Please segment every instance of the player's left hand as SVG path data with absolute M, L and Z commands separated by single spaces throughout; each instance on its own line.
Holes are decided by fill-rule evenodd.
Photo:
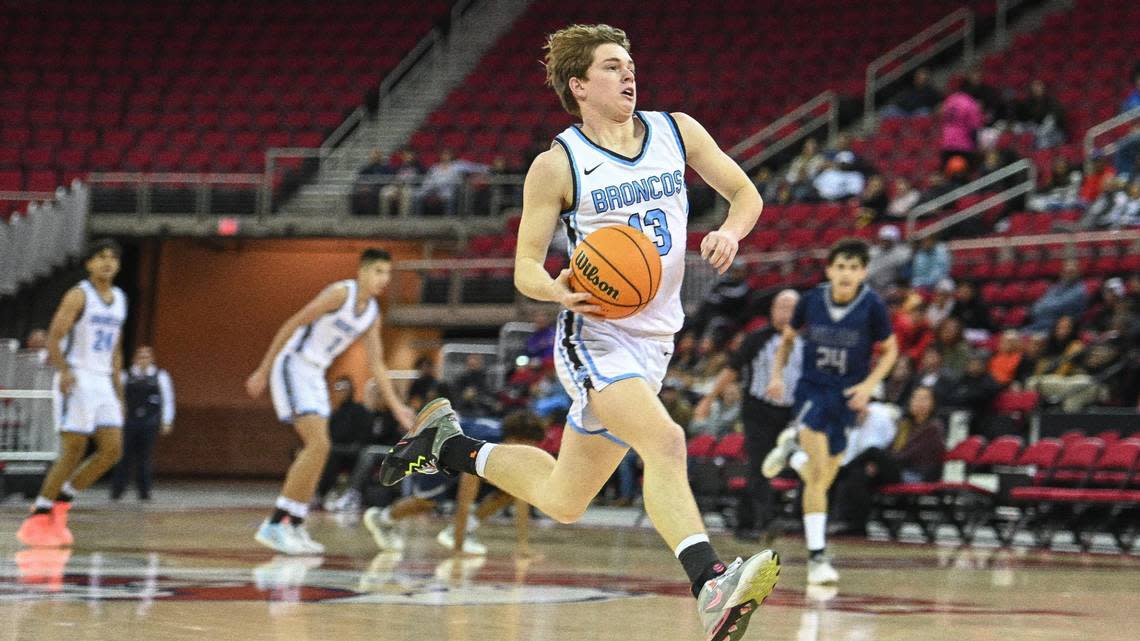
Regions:
M 848 398 L 847 404 L 850 409 L 857 412 L 866 408 L 872 394 L 873 390 L 862 384 L 845 389 L 844 393 Z
M 416 412 L 406 405 L 402 403 L 392 408 L 392 412 L 397 421 L 406 433 L 410 431 L 415 423 Z
M 705 236 L 701 243 L 701 256 L 721 274 L 725 273 L 732 263 L 738 251 L 738 240 L 728 233 L 720 230 L 714 230 Z

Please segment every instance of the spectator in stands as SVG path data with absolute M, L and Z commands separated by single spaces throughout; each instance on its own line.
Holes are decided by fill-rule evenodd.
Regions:
M 342 375 L 333 383 L 331 398 L 333 409 L 328 425 L 331 447 L 312 504 L 318 507 L 323 506 L 325 497 L 335 484 L 339 475 L 343 472 L 349 472 L 354 468 L 361 450 L 369 444 L 373 437 L 373 428 L 375 415 L 354 399 L 354 390 L 351 378 Z
M 867 267 L 867 284 L 878 292 L 883 293 L 891 286 L 905 279 L 911 262 L 911 249 L 909 245 L 901 242 L 901 234 L 898 227 L 894 225 L 885 225 L 878 230 L 878 243 L 870 248 L 870 261 Z
M 1077 412 L 1096 401 L 1100 395 L 1100 386 L 1088 372 L 1088 368 L 1097 369 L 1104 367 L 1103 352 L 1089 360 L 1091 355 L 1077 335 L 1073 319 L 1063 315 L 1057 322 L 1046 345 L 1045 352 L 1036 367 L 1036 375 L 1028 378 L 1026 388 L 1042 394 L 1048 404 L 1060 404 L 1065 412 Z
M 1037 368 L 1044 354 L 1048 339 L 1047 335 L 1043 333 L 1029 333 L 1024 335 L 1022 343 L 1022 355 L 1015 373 L 1014 380 L 1009 388 L 1018 391 L 1025 389 L 1028 379 L 1036 374 Z
M 692 371 L 688 389 L 689 393 L 695 396 L 704 396 L 710 392 L 721 369 L 727 366 L 727 352 L 725 348 L 727 342 L 733 336 L 711 331 L 702 336 L 698 342 L 696 350 L 699 359 Z
M 706 416 L 700 419 L 693 417 L 689 426 L 689 432 L 690 436 L 706 434 L 719 438 L 736 430 L 741 419 L 741 392 L 738 385 L 732 384 L 723 387 L 719 396 L 713 399 Z
M 439 161 L 427 171 L 418 196 L 419 214 L 424 215 L 454 215 L 456 211 L 456 201 L 460 195 L 460 191 L 468 177 L 474 174 L 485 174 L 489 172 L 489 166 L 470 161 L 455 158 L 451 149 L 444 149 L 441 153 Z
M 1080 220 L 1075 223 L 1066 223 L 1059 221 L 1054 224 L 1055 228 L 1064 231 L 1104 229 L 1111 227 L 1114 220 L 1112 213 L 1118 206 L 1126 201 L 1127 197 L 1126 190 L 1128 183 L 1125 176 L 1115 175 L 1106 178 L 1101 192 L 1088 208 Z
M 1003 332 L 999 341 L 998 352 L 991 357 L 988 366 L 988 370 L 992 378 L 1003 387 L 1009 386 L 1015 379 L 1023 355 L 1022 350 L 1023 342 L 1018 330 L 1008 329 Z
M 418 409 L 431 400 L 437 397 L 447 395 L 443 384 L 439 379 L 435 359 L 427 354 L 416 359 L 415 366 L 418 371 L 418 376 L 410 385 L 408 393 L 409 406 L 414 409 Z
M 1123 279 L 1116 277 L 1105 279 L 1095 300 L 1091 303 L 1088 311 L 1085 315 L 1087 329 L 1098 333 L 1108 331 L 1112 323 L 1113 317 L 1120 313 L 1128 314 L 1125 287 Z
M 940 109 L 941 121 L 941 157 L 943 167 L 953 156 L 961 156 L 972 166 L 977 166 L 977 133 L 984 123 L 982 108 L 978 101 L 962 90 L 958 90 L 946 98 Z
M 812 192 L 812 182 L 824 167 L 826 159 L 819 151 L 818 140 L 809 137 L 805 141 L 800 153 L 793 159 L 785 175 L 785 180 L 792 187 L 793 197 L 799 200 L 809 200 Z
M 414 151 L 408 149 L 404 149 L 394 156 L 391 165 L 393 172 L 393 178 L 391 182 L 381 187 L 380 192 L 381 211 L 389 212 L 393 215 L 406 215 L 411 212 L 416 185 L 425 172 Z
M 48 335 L 47 331 L 41 328 L 37 328 L 30 331 L 25 340 L 24 349 L 34 353 L 36 361 L 42 365 L 47 363 L 48 353 L 47 349 Z
M 750 316 L 751 307 L 750 302 L 752 290 L 748 283 L 748 274 L 747 265 L 740 259 L 736 259 L 725 273 L 721 275 L 713 286 L 703 298 L 691 323 L 691 330 L 698 335 L 710 332 L 736 331 Z
M 944 406 L 968 410 L 970 414 L 970 433 L 981 433 L 991 405 L 1003 387 L 987 371 L 990 354 L 983 350 L 967 351 L 966 366 L 959 377 L 942 377 L 935 389 L 939 402 Z
M 823 168 L 813 181 L 812 185 L 819 198 L 825 201 L 833 201 L 846 199 L 860 195 L 865 187 L 866 179 L 863 173 L 857 170 L 855 166 L 855 156 L 853 152 L 846 150 L 837 153 L 833 161 L 825 163 Z
M 937 234 L 931 234 L 922 238 L 919 242 L 919 246 L 913 257 L 911 269 L 911 287 L 922 289 L 931 289 L 941 281 L 949 278 L 951 267 L 951 257 L 947 244 L 940 242 Z
M 911 86 L 899 93 L 881 112 L 881 117 L 885 118 L 905 116 L 914 116 L 927 115 L 933 112 L 942 100 L 942 94 L 932 85 L 930 70 L 926 67 L 920 67 L 914 71 L 911 81 Z
M 1030 84 L 1027 96 L 1016 105 L 1014 115 L 1017 125 L 1016 129 L 1032 131 L 1035 136 L 1035 149 L 1048 149 L 1064 143 L 1066 138 L 1066 121 L 1064 111 L 1058 100 L 1048 93 L 1045 82 L 1035 78 Z
M 1120 229 L 1140 226 L 1140 177 L 1134 177 L 1127 185 L 1123 192 L 1118 192 L 1115 198 L 1115 204 L 1104 216 L 1105 227 L 1111 229 Z
M 956 319 L 951 317 L 943 320 L 937 327 L 933 345 L 938 351 L 941 358 L 941 371 L 953 377 L 959 377 L 965 370 L 970 354 L 969 346 L 963 335 L 963 329 L 961 323 Z
M 921 193 L 911 185 L 907 179 L 902 177 L 896 177 L 893 183 L 892 190 L 892 197 L 887 208 L 887 214 L 892 217 L 899 218 L 905 218 L 911 209 L 918 204 L 921 198 Z
M 1079 191 L 1079 197 L 1082 204 L 1087 207 L 1097 200 L 1100 195 L 1116 172 L 1113 166 L 1109 164 L 1106 154 L 1098 149 L 1092 152 L 1090 159 L 1090 169 L 1089 174 L 1083 177 Z
M 883 485 L 900 482 L 936 481 L 941 477 L 942 459 L 945 453 L 945 429 L 941 420 L 937 417 L 935 395 L 929 387 L 918 387 L 911 396 L 906 413 L 897 423 L 893 439 L 887 448 L 870 447 L 851 460 L 847 465 L 848 471 L 834 502 L 847 532 L 854 533 L 865 532 L 866 523 L 875 489 Z M 887 430 L 883 427 L 876 430 L 877 434 L 885 434 Z
M 669 376 L 681 381 L 689 381 L 699 359 L 696 350 L 696 342 L 695 333 L 686 328 L 676 339 L 674 355 L 670 361 L 668 372 Z
M 974 67 L 968 71 L 961 85 L 961 90 L 973 97 L 980 105 L 983 111 L 985 124 L 989 125 L 1006 119 L 1008 108 L 1006 101 L 999 90 L 995 87 L 984 82 L 983 73 L 981 67 Z
M 1063 156 L 1058 155 L 1052 159 L 1050 176 L 1047 183 L 1035 194 L 1028 199 L 1028 209 L 1035 211 L 1056 211 L 1078 207 L 1082 204 L 1079 193 L 1081 182 L 1081 171 L 1071 166 L 1069 160 Z
M 1019 159 L 1016 153 L 1006 149 L 989 148 L 983 153 L 981 163 L 977 172 L 980 177 L 997 171 Z M 998 191 L 1010 188 L 1023 179 L 1020 175 L 1015 174 L 992 184 L 992 190 Z
M 769 202 L 775 199 L 779 186 L 783 181 L 774 175 L 771 168 L 766 165 L 761 165 L 754 173 L 752 177 L 753 182 L 764 201 Z
M 692 405 L 684 396 L 684 384 L 680 379 L 669 377 L 663 381 L 661 391 L 659 395 L 661 401 L 671 419 L 685 430 L 688 435 L 693 413 Z
M 1115 170 L 1118 176 L 1132 178 L 1140 175 L 1137 167 L 1140 162 L 1140 124 L 1135 124 L 1128 133 L 1117 142 L 1117 149 L 1114 161 Z
M 933 289 L 932 299 L 927 303 L 925 318 L 930 327 L 939 327 L 944 320 L 950 318 L 955 302 L 954 294 L 956 289 L 953 281 L 948 278 L 943 278 L 937 282 Z
M 498 408 L 498 404 L 489 386 L 488 375 L 485 369 L 484 359 L 481 354 L 473 353 L 467 355 L 464 372 L 457 377 L 454 384 L 457 398 L 453 400 L 457 411 L 475 417 L 485 417 L 494 415 Z
M 1140 61 L 1133 67 L 1131 76 L 1132 88 L 1125 98 L 1121 106 L 1121 113 L 1126 112 L 1140 107 Z
M 919 199 L 919 203 L 926 203 L 936 199 L 948 193 L 957 187 L 948 181 L 942 171 L 937 171 L 928 175 L 925 187 Z M 943 210 L 947 209 L 949 205 L 942 207 Z
M 1063 265 L 1059 281 L 1050 287 L 1030 308 L 1030 322 L 1027 328 L 1032 331 L 1048 331 L 1054 328 L 1060 318 L 1066 316 L 1073 318 L 1081 317 L 1087 306 L 1087 293 L 1079 269 L 1078 263 L 1074 260 L 1067 260 Z
M 372 154 L 368 163 L 358 171 L 352 194 L 352 210 L 354 215 L 377 215 L 380 209 L 379 198 L 383 184 L 381 177 L 394 174 L 392 167 L 385 161 L 383 152 L 377 149 Z
M 942 357 L 936 345 L 932 344 L 924 350 L 917 369 L 914 375 L 914 384 L 929 387 L 935 387 L 944 375 L 942 363 Z
M 991 318 L 989 308 L 979 299 L 977 286 L 974 282 L 966 280 L 957 281 L 955 292 L 955 303 L 950 315 L 959 321 L 963 327 L 969 330 L 982 330 L 986 332 L 993 332 L 995 327 Z
M 925 316 L 925 304 L 921 296 L 916 292 L 902 293 L 896 297 L 897 303 L 892 305 L 892 327 L 898 342 L 900 354 L 916 361 L 920 359 L 923 352 L 934 339 Z
M 555 315 L 549 310 L 538 308 L 532 314 L 531 321 L 535 328 L 526 341 L 524 353 L 529 359 L 537 359 L 544 363 L 552 362 L 556 331 L 555 324 Z
M 882 401 L 898 406 L 905 405 L 916 383 L 913 362 L 909 356 L 900 355 L 883 385 Z
M 882 176 L 876 174 L 869 177 L 859 198 L 859 204 L 856 214 L 856 227 L 860 228 L 880 221 L 884 218 L 889 203 Z

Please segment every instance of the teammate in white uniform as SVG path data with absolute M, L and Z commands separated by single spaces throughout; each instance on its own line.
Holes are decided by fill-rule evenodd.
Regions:
M 329 452 L 328 418 L 330 411 L 325 373 L 331 362 L 360 336 L 364 335 L 371 370 L 388 407 L 405 429 L 410 428 L 414 415 L 394 391 L 383 357 L 379 311 L 375 297 L 382 293 L 391 277 L 391 257 L 385 250 L 369 249 L 362 252 L 357 278 L 332 283 L 280 327 L 262 361 L 246 382 L 246 391 L 255 399 L 269 386 L 276 414 L 282 422 L 292 424 L 302 441 L 302 448 L 290 466 L 274 512 L 259 528 L 255 540 L 285 554 L 321 554 L 325 547 L 313 540 L 302 526 Z
M 726 568 L 712 549 L 687 480 L 685 438 L 682 428 L 673 422 L 656 396 L 684 316 L 678 294 L 683 274 L 688 208 L 684 179 L 687 164 L 730 203 L 727 221 L 701 241 L 700 254 L 722 274 L 736 255 L 739 241 L 753 228 L 763 206 L 756 188 L 697 121 L 684 114 L 637 112 L 635 72 L 625 33 L 606 25 L 574 25 L 551 35 L 547 41 L 546 77 L 567 111 L 583 120 L 557 136 L 550 150 L 538 155 L 527 175 L 515 268 L 515 286 L 529 298 L 560 303 L 564 308 L 558 324 L 556 365 L 573 402 L 558 460 L 534 447 L 487 444 L 464 435 L 446 399 L 431 402 L 420 412 L 411 436 L 398 443 L 382 467 L 381 481 L 392 484 L 410 472 L 459 471 L 476 473 L 507 492 L 529 502 L 563 523 L 577 520 L 632 446 L 645 464 L 644 505 L 657 530 L 674 551 L 689 576 L 708 639 L 739 639 L 752 613 L 774 587 L 779 566 L 776 555 L 768 550 Z M 609 225 L 627 225 L 641 230 L 655 243 L 662 260 L 662 283 L 656 298 L 643 311 L 627 319 L 607 320 L 590 316 L 599 309 L 587 302 L 589 294 L 570 292 L 567 269 L 554 279 L 542 267 L 558 222 L 565 226 L 570 251 L 589 232 Z
M 120 459 L 122 448 L 123 406 L 121 332 L 127 313 L 127 298 L 112 282 L 120 267 L 121 250 L 115 241 L 101 240 L 90 244 L 85 264 L 89 277 L 70 289 L 63 297 L 49 328 L 48 349 L 49 360 L 56 370 L 53 409 L 57 428 L 60 432 L 60 453 L 45 478 L 30 515 L 16 533 L 22 544 L 34 546 L 70 546 L 74 539 L 67 525 L 68 511 L 75 494 L 93 484 Z M 96 451 L 84 461 L 84 455 L 91 440 L 95 441 Z

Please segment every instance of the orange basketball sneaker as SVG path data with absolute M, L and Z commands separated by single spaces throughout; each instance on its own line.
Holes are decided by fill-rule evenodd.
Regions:
M 17 532 L 17 538 L 23 544 L 30 547 L 60 547 L 63 543 L 50 513 L 33 514 L 26 518 Z
M 52 522 L 59 539 L 59 545 L 66 546 L 71 546 L 74 541 L 73 536 L 68 527 L 68 514 L 71 506 L 71 502 L 55 501 L 51 511 Z

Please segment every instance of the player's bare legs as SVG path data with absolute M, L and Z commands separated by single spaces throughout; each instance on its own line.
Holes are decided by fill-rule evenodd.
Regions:
M 799 472 L 804 483 L 802 502 L 806 544 L 810 554 L 808 583 L 832 583 L 838 580 L 838 575 L 823 555 L 826 544 L 827 493 L 838 472 L 843 455 L 830 455 L 827 434 L 802 427 L 799 431 L 799 444 L 808 457 L 808 461 Z
M 92 436 L 97 449 L 89 458 L 84 461 L 74 473 L 71 479 L 71 483 L 75 490 L 83 490 L 91 486 L 118 462 L 122 453 L 122 428 L 97 428 Z
M 85 453 L 89 437 L 71 432 L 60 432 L 60 451 L 57 458 L 49 470 L 42 484 L 39 496 L 52 500 L 57 497 L 63 484 L 71 477 L 80 464 Z
M 571 429 L 565 429 L 558 460 L 537 447 L 518 445 L 497 445 L 490 453 L 482 476 L 505 492 L 522 499 L 562 523 L 572 523 L 580 517 L 616 468 L 628 449 L 602 436 L 583 435 Z
M 302 448 L 290 466 L 283 485 L 282 496 L 297 502 L 307 504 L 312 499 L 324 467 L 327 461 L 331 445 L 329 440 L 327 419 L 316 414 L 309 414 L 294 418 L 294 429 L 302 440 Z

